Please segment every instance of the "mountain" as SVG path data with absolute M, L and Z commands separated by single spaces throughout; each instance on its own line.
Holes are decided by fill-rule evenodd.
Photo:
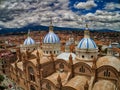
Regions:
M 49 30 L 49 27 L 48 26 L 36 25 L 30 24 L 26 26 L 21 28 L 3 28 L 0 30 L 0 34 L 11 34 L 15 33 L 28 32 L 28 30 L 34 31 L 38 31 L 47 30 L 45 31 Z M 81 30 L 83 29 L 73 28 L 59 27 L 54 27 L 54 30 L 71 30 L 69 31 L 76 30 Z
M 27 30 L 36 31 L 49 30 L 49 27 L 48 26 L 44 26 L 35 24 L 30 24 L 21 28 L 6 28 L 0 27 L 1 29 L 0 30 L 0 34 L 9 34 L 20 33 L 25 32 L 25 33 L 29 31 Z M 85 29 L 76 28 L 72 28 L 62 27 L 54 27 L 54 30 L 58 30 L 56 31 L 63 30 L 76 31 L 81 31 Z M 93 32 L 116 32 L 113 30 L 103 29 L 105 30 L 90 30 Z

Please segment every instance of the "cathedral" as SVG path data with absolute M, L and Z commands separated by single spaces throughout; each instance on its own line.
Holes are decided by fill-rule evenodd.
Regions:
M 60 39 L 57 34 L 54 33 L 53 28 L 52 21 L 51 21 L 48 34 L 44 37 L 42 44 L 36 43 L 31 37 L 29 32 L 28 35 L 23 44 L 18 47 L 16 51 L 17 53 L 17 60 L 13 63 L 11 64 L 9 69 L 10 73 L 9 77 L 13 80 L 21 87 L 25 90 L 120 90 L 120 59 L 117 57 L 113 56 L 113 52 L 112 47 L 111 45 L 108 46 L 107 53 L 105 56 L 100 56 L 98 50 L 98 48 L 95 42 L 90 37 L 90 33 L 89 29 L 87 25 L 84 31 L 84 36 L 75 47 L 75 49 L 73 53 L 73 48 L 66 48 L 68 44 L 63 48 L 62 47 Z M 69 44 L 74 43 L 74 42 L 73 38 Z

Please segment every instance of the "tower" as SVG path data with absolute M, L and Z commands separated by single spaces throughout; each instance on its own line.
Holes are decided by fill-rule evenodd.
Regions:
M 53 28 L 52 19 L 52 17 L 50 21 L 49 32 L 53 32 Z
M 92 58 L 97 58 L 98 52 L 98 48 L 96 44 L 90 37 L 90 31 L 88 30 L 88 26 L 86 23 L 86 29 L 84 31 L 84 38 L 82 39 L 81 40 L 78 45 L 76 49 L 77 58 L 80 60 L 88 61 L 92 61 L 94 59 Z
M 59 37 L 55 34 L 53 30 L 52 19 L 51 19 L 49 28 L 49 32 L 45 37 L 43 41 L 42 49 L 44 53 L 45 54 L 49 54 L 50 56 L 51 53 L 57 55 L 60 53 L 60 41 Z

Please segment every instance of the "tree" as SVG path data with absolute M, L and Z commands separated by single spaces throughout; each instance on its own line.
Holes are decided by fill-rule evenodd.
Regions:
M 6 85 L 0 85 L 0 90 L 4 90 L 8 88 Z M 3 80 L 4 82 L 4 78 L 5 79 L 3 75 L 0 75 L 0 84 Z
M 7 86 L 0 86 L 0 90 L 4 90 L 8 88 Z
M 0 75 L 0 83 L 4 80 L 4 76 L 2 75 Z

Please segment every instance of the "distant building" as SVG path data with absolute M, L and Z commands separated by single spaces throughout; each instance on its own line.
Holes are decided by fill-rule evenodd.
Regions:
M 118 48 L 119 47 L 119 43 L 114 42 L 112 43 L 111 44 L 113 48 Z

